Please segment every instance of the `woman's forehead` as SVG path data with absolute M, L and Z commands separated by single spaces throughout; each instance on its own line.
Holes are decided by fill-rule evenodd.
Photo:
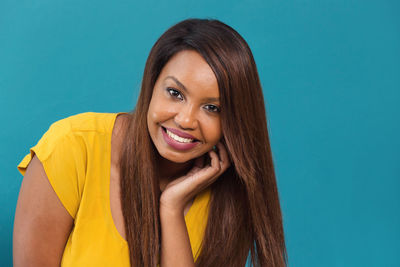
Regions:
M 209 65 L 199 53 L 191 50 L 184 50 L 174 55 L 167 63 L 162 70 L 159 77 L 163 83 L 170 84 L 175 84 L 190 92 L 192 91 L 201 92 L 208 94 L 212 97 L 217 98 L 219 97 L 219 92 L 217 80 L 213 71 Z

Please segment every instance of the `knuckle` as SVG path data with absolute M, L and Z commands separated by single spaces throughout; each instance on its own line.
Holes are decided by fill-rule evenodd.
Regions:
M 216 171 L 219 172 L 220 172 L 221 168 L 221 164 L 217 164 L 216 167 Z

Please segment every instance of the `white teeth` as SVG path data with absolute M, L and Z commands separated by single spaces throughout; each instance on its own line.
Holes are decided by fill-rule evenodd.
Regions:
M 166 129 L 166 133 L 169 134 L 167 135 L 176 141 L 183 143 L 190 143 L 194 140 L 192 139 L 184 138 L 176 135 Z

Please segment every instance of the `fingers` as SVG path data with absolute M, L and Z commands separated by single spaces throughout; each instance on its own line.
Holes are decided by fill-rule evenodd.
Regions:
M 209 166 L 205 166 L 205 155 L 196 159 L 194 163 L 194 167 L 190 170 L 188 174 L 193 180 L 197 181 L 198 185 L 206 182 L 207 186 L 216 180 L 223 172 L 227 170 L 231 163 L 230 162 L 228 154 L 226 148 L 220 141 L 217 145 L 218 149 L 218 153 L 212 149 L 208 153 L 211 161 Z
M 187 174 L 188 175 L 192 175 L 198 171 L 198 170 L 203 168 L 204 164 L 204 158 L 205 156 L 204 155 L 195 159 L 193 167 L 191 169 Z
M 212 150 L 208 152 L 210 153 L 209 154 L 211 159 L 211 167 L 215 172 L 215 174 L 219 173 L 221 168 L 221 165 L 219 161 L 219 158 L 216 152 Z
M 215 182 L 218 177 L 228 169 L 231 164 L 227 150 L 221 141 L 217 145 L 217 151 L 212 150 L 208 152 L 209 157 L 205 154 L 195 160 L 192 169 L 187 174 L 172 181 L 168 184 L 162 194 L 161 200 L 171 203 L 171 198 L 176 203 L 186 202 L 195 195 Z
M 200 157 L 195 160 L 194 165 L 195 167 L 202 168 L 204 164 L 204 155 Z
M 227 151 L 225 147 L 222 143 L 223 142 L 219 142 L 217 145 L 219 150 L 220 160 L 221 167 L 222 171 L 225 171 L 230 165 L 230 160 Z
M 211 160 L 211 166 L 215 171 L 216 175 L 218 176 L 224 172 L 230 165 L 230 162 L 228 154 L 226 149 L 224 145 L 220 142 L 217 144 L 219 155 L 218 157 L 217 153 L 213 150 L 212 149 L 209 153 Z

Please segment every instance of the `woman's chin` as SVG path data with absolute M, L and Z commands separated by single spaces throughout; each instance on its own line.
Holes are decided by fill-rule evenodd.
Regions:
M 179 164 L 182 164 L 191 162 L 194 158 L 195 157 L 190 157 L 187 155 L 183 155 L 179 153 L 158 153 L 162 158 L 171 162 Z

